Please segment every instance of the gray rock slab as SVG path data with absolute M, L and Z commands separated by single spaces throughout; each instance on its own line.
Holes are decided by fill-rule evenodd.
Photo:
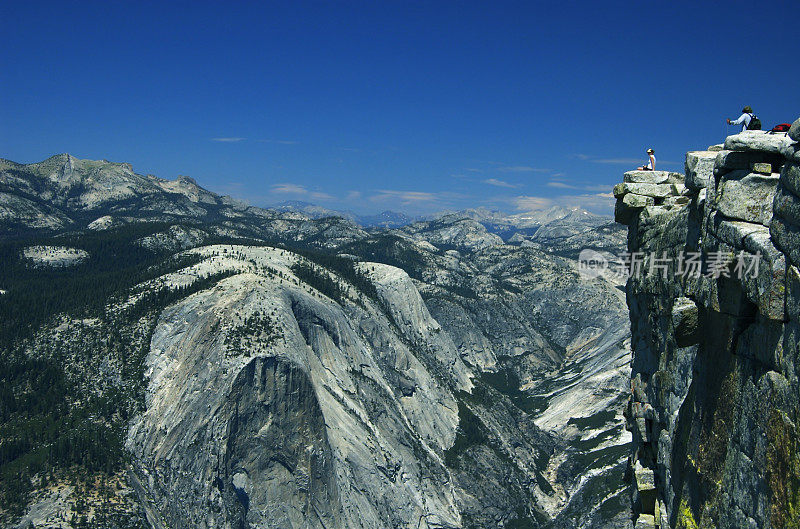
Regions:
M 714 212 L 709 215 L 708 229 L 722 241 L 738 249 L 742 249 L 744 244 L 744 239 L 748 236 L 756 232 L 769 233 L 768 227 L 760 224 L 728 219 L 719 212 Z
M 656 206 L 646 206 L 642 211 L 641 218 L 651 218 L 665 214 L 671 210 L 671 206 Z
M 621 199 L 623 203 L 629 207 L 634 208 L 641 208 L 654 205 L 655 201 L 653 197 L 632 193 L 628 193 Z
M 724 145 L 726 150 L 741 151 L 754 151 L 777 154 L 781 152 L 781 149 L 788 141 L 785 136 L 776 134 L 768 134 L 764 131 L 746 131 L 727 137 Z
M 789 190 L 796 195 L 800 196 L 800 163 L 792 162 L 786 162 L 781 172 L 781 183 Z
M 796 225 L 800 225 L 800 199 L 794 194 L 787 190 L 785 186 L 782 184 L 777 187 L 774 197 L 773 207 L 774 215 L 780 217 L 788 222 Z
M 773 219 L 770 225 L 770 234 L 775 246 L 789 256 L 790 261 L 796 266 L 800 266 L 800 227 L 785 221 L 779 217 Z
M 800 118 L 799 118 L 793 122 L 788 133 L 788 137 L 797 142 L 800 142 Z
M 629 224 L 633 218 L 641 212 L 644 207 L 651 206 L 655 203 L 654 198 L 646 196 L 629 193 L 617 200 L 615 207 L 615 221 L 622 224 Z
M 730 218 L 765 225 L 769 225 L 772 218 L 772 203 L 779 178 L 777 174 L 768 176 L 752 173 L 742 175 L 742 172 L 737 171 L 724 176 L 717 186 L 713 202 L 713 208 Z
M 718 152 L 714 151 L 692 151 L 686 153 L 685 166 L 685 186 L 696 191 L 707 187 L 709 180 L 713 175 L 713 171 Z
M 636 170 L 632 171 L 629 171 L 624 174 L 623 182 L 634 183 L 684 183 L 684 175 L 680 173 L 668 171 L 643 171 Z
M 642 171 L 637 170 L 624 173 L 624 183 L 637 183 L 660 184 L 667 183 L 669 180 L 669 173 L 665 171 Z
M 670 196 L 665 198 L 664 197 L 663 205 L 668 206 L 680 206 L 689 204 L 691 202 L 691 198 L 687 196 Z
M 746 236 L 743 241 L 744 249 L 747 253 L 744 257 L 744 265 L 742 273 L 742 281 L 744 289 L 749 299 L 759 307 L 759 312 L 770 320 L 784 320 L 785 310 L 785 281 L 787 265 L 785 255 L 775 247 L 769 233 L 765 231 L 756 231 Z M 757 265 L 753 267 L 753 259 L 758 260 Z
M 781 146 L 780 153 L 788 161 L 794 163 L 800 163 L 800 142 L 792 143 L 789 139 Z
M 618 198 L 623 196 L 628 193 L 632 193 L 638 195 L 642 195 L 657 198 L 664 198 L 674 193 L 674 184 L 625 183 L 616 184 L 613 190 L 614 196 Z

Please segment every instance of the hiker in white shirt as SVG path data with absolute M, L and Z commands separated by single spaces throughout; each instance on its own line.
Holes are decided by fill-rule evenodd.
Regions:
M 655 171 L 656 161 L 653 148 L 648 148 L 646 152 L 647 152 L 649 159 L 647 164 L 637 168 L 638 170 Z
M 737 119 L 733 121 L 731 119 L 727 119 L 727 125 L 742 125 L 742 131 L 748 130 L 751 121 L 753 117 L 753 112 L 751 106 L 745 106 L 742 110 L 742 115 Z

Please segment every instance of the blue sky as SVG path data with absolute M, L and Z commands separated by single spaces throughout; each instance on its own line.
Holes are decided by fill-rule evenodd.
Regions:
M 726 117 L 736 118 L 744 104 L 752 105 L 765 126 L 796 119 L 800 112 L 798 52 L 796 48 L 797 1 L 755 2 L 280 2 L 32 2 L 5 3 L 0 12 L 0 157 L 30 163 L 64 151 L 82 158 L 132 162 L 135 171 L 170 178 L 189 174 L 207 188 L 263 206 L 286 200 L 301 200 L 367 214 L 389 209 L 415 214 L 482 206 L 515 212 L 554 205 L 579 205 L 609 214 L 613 203 L 606 195 L 623 171 L 643 162 L 646 147 L 654 147 L 662 169 L 682 170 L 684 152 L 723 141 Z

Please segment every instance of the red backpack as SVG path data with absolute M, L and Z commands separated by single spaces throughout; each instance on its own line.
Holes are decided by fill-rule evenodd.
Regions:
M 778 133 L 784 133 L 788 132 L 792 124 L 788 123 L 782 123 L 777 125 L 767 132 L 771 134 Z

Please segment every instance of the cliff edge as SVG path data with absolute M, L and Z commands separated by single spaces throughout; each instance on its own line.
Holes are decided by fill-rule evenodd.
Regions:
M 617 221 L 628 225 L 628 253 L 624 258 L 633 347 L 630 400 L 625 415 L 634 440 L 629 469 L 636 528 L 800 528 L 800 269 L 800 118 L 786 135 L 751 130 L 727 138 L 724 144 L 686 154 L 685 175 L 658 171 L 626 172 L 624 182 L 615 187 Z

